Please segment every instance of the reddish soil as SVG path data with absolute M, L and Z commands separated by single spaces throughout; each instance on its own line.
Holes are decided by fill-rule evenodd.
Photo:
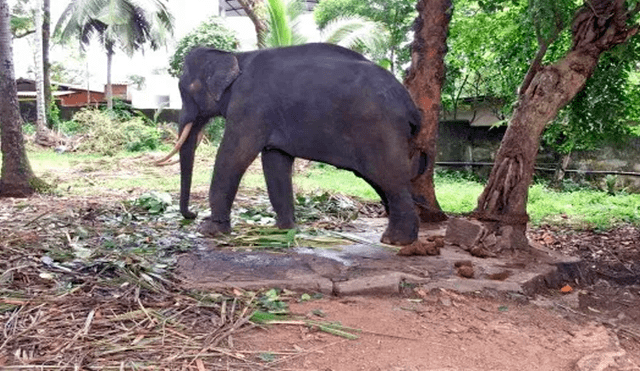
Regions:
M 608 349 L 614 349 L 616 341 L 610 330 L 592 320 L 567 318 L 567 313 L 507 300 L 462 296 L 451 292 L 441 291 L 424 295 L 420 302 L 410 301 L 405 298 L 356 297 L 352 298 L 331 298 L 290 305 L 292 311 L 302 316 L 329 321 L 339 321 L 343 326 L 361 329 L 360 339 L 348 340 L 303 326 L 272 325 L 269 329 L 257 329 L 234 339 L 235 349 L 274 353 L 274 367 L 283 369 L 337 371 L 362 370 L 393 370 L 398 371 L 429 370 L 449 371 L 460 370 L 573 370 L 583 357 Z M 619 363 L 614 369 L 638 370 L 627 364 Z M 640 362 L 640 351 L 624 362 Z M 321 318 L 312 313 L 322 313 L 326 316 Z

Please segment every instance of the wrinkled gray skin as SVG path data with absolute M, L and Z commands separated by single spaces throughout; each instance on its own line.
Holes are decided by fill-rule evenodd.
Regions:
M 231 232 L 230 211 L 243 173 L 260 152 L 269 197 L 277 216 L 277 228 L 295 228 L 292 183 L 292 166 L 295 157 L 328 163 L 352 171 L 371 185 L 380 196 L 389 216 L 389 224 L 382 237 L 382 242 L 401 245 L 417 240 L 419 222 L 410 191 L 410 180 L 424 168 L 424 156 L 409 157 L 412 138 L 419 129 L 420 114 L 405 88 L 389 73 L 355 52 L 331 44 L 308 44 L 300 46 L 239 53 L 229 53 L 207 48 L 196 48 L 185 57 L 184 71 L 179 84 L 183 105 L 180 121 L 181 132 L 187 123 L 193 122 L 193 127 L 186 141 L 180 149 L 181 179 L 180 208 L 184 218 L 193 219 L 197 215 L 188 209 L 197 134 L 213 116 L 226 117 L 226 127 L 217 155 L 209 196 L 211 216 L 205 219 L 199 229 L 206 235 Z

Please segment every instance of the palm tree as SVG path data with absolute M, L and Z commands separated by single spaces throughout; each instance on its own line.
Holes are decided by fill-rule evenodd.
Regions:
M 2 157 L 2 164 L 0 172 L 0 197 L 25 197 L 33 194 L 37 186 L 43 183 L 35 177 L 28 160 L 21 128 L 21 120 L 18 105 L 17 92 L 13 60 L 12 39 L 10 28 L 10 14 L 7 0 L 0 0 L 0 62 L 0 98 L 0 117 L 2 121 L 0 125 L 0 137 Z
M 278 47 L 296 45 L 302 44 L 306 42 L 306 38 L 298 31 L 298 19 L 304 9 L 304 3 L 300 0 L 266 0 L 267 16 L 266 23 L 268 31 L 265 36 L 264 43 L 264 47 Z
M 163 0 L 71 0 L 71 1 L 56 24 L 56 32 L 62 40 L 79 39 L 81 49 L 89 44 L 93 36 L 97 35 L 100 42 L 105 49 L 107 56 L 107 90 L 106 94 L 109 110 L 113 107 L 111 84 L 111 71 L 112 59 L 117 47 L 121 48 L 128 56 L 132 56 L 135 51 L 142 49 L 147 42 L 154 51 L 164 44 L 173 31 L 173 17 L 168 10 Z
M 393 56 L 389 54 L 393 47 L 390 33 L 384 25 L 380 22 L 374 21 L 357 15 L 337 19 L 330 22 L 323 28 L 323 34 L 326 42 L 336 44 L 351 49 L 367 56 L 381 66 L 393 72 Z

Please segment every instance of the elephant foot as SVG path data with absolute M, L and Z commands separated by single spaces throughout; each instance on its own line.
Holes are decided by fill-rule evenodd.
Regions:
M 212 217 L 206 217 L 201 223 L 198 229 L 198 231 L 206 237 L 212 237 L 217 236 L 221 234 L 229 234 L 231 231 L 231 226 L 229 221 L 215 221 L 210 218 Z
M 381 242 L 386 244 L 395 245 L 408 245 L 412 243 L 417 240 L 418 236 L 418 221 L 416 216 L 415 220 L 409 221 L 405 223 L 397 223 L 395 228 L 391 223 L 386 229 L 381 238 Z M 400 224 L 400 228 L 397 227 L 397 224 Z
M 285 221 L 277 220 L 276 223 L 276 227 L 280 229 L 292 229 L 296 228 L 296 225 L 294 221 L 293 220 L 289 220 Z

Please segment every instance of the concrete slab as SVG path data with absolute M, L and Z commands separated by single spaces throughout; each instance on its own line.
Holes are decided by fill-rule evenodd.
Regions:
M 395 248 L 362 244 L 353 244 L 326 249 L 316 249 L 305 247 L 294 248 L 284 252 L 246 251 L 231 251 L 227 248 L 212 247 L 205 250 L 192 252 L 179 257 L 177 271 L 187 287 L 205 289 L 233 288 L 254 289 L 269 287 L 277 287 L 306 292 L 318 292 L 328 295 L 367 295 L 399 293 L 403 284 L 422 285 L 425 289 L 444 288 L 464 292 L 482 291 L 486 289 L 530 295 L 552 287 L 556 288 L 581 277 L 580 260 L 564 256 L 538 246 L 519 256 L 492 258 L 475 258 L 459 247 L 446 243 L 439 256 L 398 256 Z M 377 219 L 366 225 L 365 232 L 356 234 L 361 238 L 377 243 L 384 226 Z M 421 229 L 421 237 L 432 235 L 444 236 L 447 225 L 441 224 Z M 473 278 L 463 278 L 457 273 L 456 263 L 462 260 L 473 267 Z

